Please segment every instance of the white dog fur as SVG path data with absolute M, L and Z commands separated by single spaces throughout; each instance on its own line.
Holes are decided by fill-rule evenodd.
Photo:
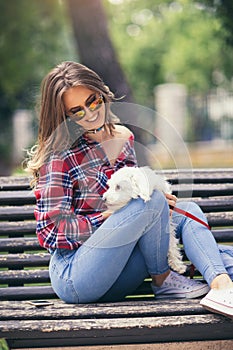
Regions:
M 123 167 L 111 176 L 107 183 L 109 187 L 103 196 L 107 206 L 113 212 L 123 207 L 133 198 L 135 199 L 141 197 L 145 202 L 149 200 L 154 189 L 161 191 L 163 193 L 171 193 L 171 187 L 164 177 L 155 173 L 150 167 Z M 179 249 L 177 245 L 178 241 L 175 234 L 173 225 L 170 222 L 170 236 L 168 256 L 168 263 L 172 269 L 180 273 L 185 273 L 186 267 L 182 260 L 182 257 Z

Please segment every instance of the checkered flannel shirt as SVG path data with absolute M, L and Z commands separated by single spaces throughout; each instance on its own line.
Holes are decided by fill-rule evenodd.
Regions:
M 35 191 L 36 201 L 35 216 L 37 223 L 37 227 L 36 231 L 40 245 L 49 250 L 53 250 L 57 248 L 64 249 L 76 249 L 102 224 L 104 220 L 101 212 L 107 209 L 102 198 L 103 193 L 107 190 L 107 181 L 115 171 L 124 166 L 136 166 L 137 164 L 134 148 L 134 138 L 132 134 L 124 145 L 122 150 L 115 163 L 112 167 L 101 145 L 101 144 L 91 140 L 84 136 L 80 137 L 78 144 L 73 148 L 58 154 L 53 154 L 47 162 L 41 167 L 39 181 Z

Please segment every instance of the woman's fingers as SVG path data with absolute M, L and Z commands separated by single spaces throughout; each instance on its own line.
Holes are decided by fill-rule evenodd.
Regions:
M 168 193 L 166 193 L 165 196 L 167 200 L 168 204 L 170 207 L 170 215 L 172 215 L 172 207 L 175 207 L 176 206 L 177 198 L 176 196 Z

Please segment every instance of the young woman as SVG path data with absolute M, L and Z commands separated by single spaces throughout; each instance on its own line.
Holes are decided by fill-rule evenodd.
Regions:
M 51 252 L 50 271 L 51 283 L 57 295 L 67 303 L 83 303 L 120 300 L 126 295 L 132 293 L 149 274 L 152 279 L 152 288 L 157 298 L 193 298 L 208 294 L 213 303 L 218 304 L 224 293 L 226 311 L 211 307 L 218 312 L 228 314 L 229 304 L 232 299 L 233 284 L 225 268 L 218 248 L 211 233 L 202 225 L 174 212 L 173 219 L 177 227 L 177 234 L 182 238 L 187 255 L 204 276 L 212 290 L 208 293 L 209 289 L 208 285 L 184 277 L 170 270 L 167 261 L 169 238 L 169 204 L 176 205 L 176 197 L 168 194 L 166 199 L 158 191 L 154 191 L 151 200 L 145 204 L 141 199 L 133 200 L 125 207 L 113 214 L 106 208 L 102 196 L 107 188 L 106 182 L 112 173 L 125 166 L 137 166 L 134 148 L 134 138 L 132 132 L 125 127 L 117 124 L 120 120 L 111 112 L 109 104 L 114 100 L 113 94 L 97 74 L 83 65 L 73 62 L 63 62 L 52 70 L 43 80 L 42 85 L 40 106 L 38 143 L 32 150 L 28 168 L 33 172 L 36 184 L 35 191 L 37 202 L 35 213 L 37 224 L 37 233 L 40 244 Z M 189 210 L 204 220 L 204 215 L 196 205 L 192 204 Z M 233 250 L 229 246 L 231 257 L 229 269 L 233 267 Z M 230 259 L 230 255 L 224 250 L 225 256 Z

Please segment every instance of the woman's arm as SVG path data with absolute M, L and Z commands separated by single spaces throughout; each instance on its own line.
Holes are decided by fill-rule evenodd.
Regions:
M 93 232 L 94 227 L 99 225 L 104 221 L 104 216 L 99 211 L 85 216 L 75 214 L 75 209 L 73 206 L 73 202 L 74 190 L 72 180 L 68 168 L 63 160 L 56 158 L 41 169 L 41 173 L 38 186 L 35 192 L 37 204 L 36 203 L 35 215 L 37 223 L 37 233 L 40 244 L 44 247 L 54 249 L 58 248 L 71 249 L 77 249 Z

